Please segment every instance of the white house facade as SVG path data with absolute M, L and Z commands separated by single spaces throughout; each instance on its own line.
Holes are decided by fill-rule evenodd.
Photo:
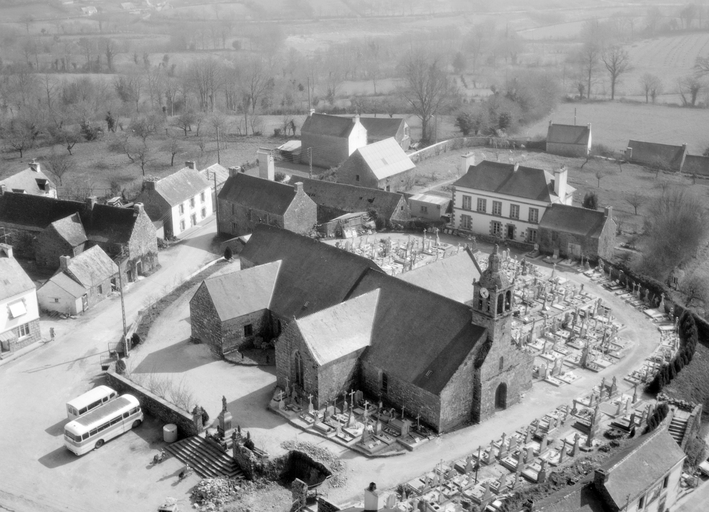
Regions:
M 11 352 L 40 339 L 41 335 L 39 325 L 39 310 L 35 285 L 14 258 L 11 247 L 0 243 L 0 274 L 4 279 L 0 280 L 0 352 Z
M 477 165 L 470 165 L 470 156 L 466 155 L 465 164 L 467 168 L 467 173 L 454 184 L 452 197 L 453 207 L 450 228 L 466 233 L 492 236 L 500 239 L 533 244 L 537 243 L 539 235 L 539 223 L 547 207 L 555 203 L 572 205 L 574 189 L 567 184 L 567 169 L 556 170 L 553 175 L 545 170 L 510 164 L 484 161 Z

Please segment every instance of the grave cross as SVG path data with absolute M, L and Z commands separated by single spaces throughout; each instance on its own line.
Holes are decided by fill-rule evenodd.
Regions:
M 353 390 L 349 393 L 351 400 L 351 405 L 350 403 L 351 408 L 353 408 L 354 400 L 355 391 Z
M 405 406 L 406 405 L 402 404 L 402 409 L 401 407 L 402 413 L 401 411 L 402 422 L 405 418 L 404 414 L 405 410 Z

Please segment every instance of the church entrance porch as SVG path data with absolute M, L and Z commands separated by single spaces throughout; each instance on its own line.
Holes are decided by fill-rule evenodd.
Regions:
M 507 405 L 507 387 L 506 383 L 502 383 L 498 385 L 495 394 L 495 410 L 502 410 L 506 409 Z

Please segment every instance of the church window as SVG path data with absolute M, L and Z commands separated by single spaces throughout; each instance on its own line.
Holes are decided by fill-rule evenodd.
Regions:
M 499 314 L 503 313 L 503 308 L 504 294 L 500 294 L 497 298 L 497 314 Z
M 252 336 L 253 334 L 253 325 L 251 324 L 246 324 L 248 325 L 244 325 L 243 329 L 244 333 L 244 336 Z
M 304 382 L 303 375 L 303 365 L 302 358 L 299 352 L 296 352 L 294 357 L 295 361 L 295 383 L 302 387 Z
M 511 300 L 512 294 L 511 290 L 508 290 L 505 295 L 505 311 L 510 311 L 511 307 Z
M 642 509 L 644 506 L 645 497 L 643 496 L 641 496 L 638 503 L 638 509 Z
M 669 475 L 667 475 L 664 479 L 663 484 L 663 488 L 667 489 L 669 481 Z
M 502 355 L 499 359 L 499 370 L 502 371 L 504 367 L 504 358 Z
M 382 373 L 381 376 L 381 390 L 382 394 L 387 394 L 388 390 L 388 377 L 386 373 Z

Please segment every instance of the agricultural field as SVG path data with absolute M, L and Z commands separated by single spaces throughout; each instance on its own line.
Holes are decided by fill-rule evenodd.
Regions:
M 641 140 L 671 144 L 687 143 L 690 154 L 701 155 L 709 144 L 709 116 L 705 109 L 694 109 L 630 102 L 594 102 L 590 103 L 562 103 L 547 117 L 523 130 L 522 135 L 531 137 L 545 136 L 550 119 L 557 123 L 574 124 L 574 112 L 576 112 L 577 124 L 592 124 L 593 143 L 605 145 L 616 152 L 625 149 L 629 139 Z

